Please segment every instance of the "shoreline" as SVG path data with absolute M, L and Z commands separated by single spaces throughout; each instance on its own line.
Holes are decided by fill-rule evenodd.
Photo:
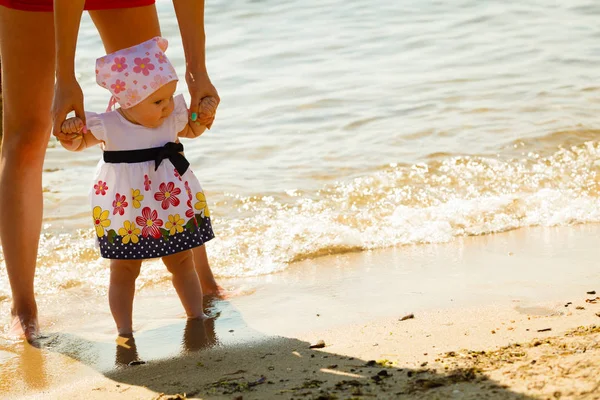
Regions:
M 206 305 L 210 320 L 201 324 L 187 323 L 172 289 L 159 288 L 143 289 L 138 293 L 135 305 L 135 347 L 127 342 L 115 343 L 114 327 L 104 297 L 87 293 L 81 287 L 70 291 L 68 297 L 48 296 L 42 305 L 42 323 L 48 334 L 38 349 L 25 344 L 0 341 L 0 397 L 58 398 L 67 395 L 84 395 L 88 398 L 157 398 L 163 392 L 171 395 L 187 393 L 188 398 L 292 398 L 304 392 L 303 398 L 318 398 L 322 393 L 350 399 L 353 392 L 377 394 L 377 398 L 398 398 L 395 394 L 410 390 L 407 398 L 434 398 L 439 394 L 459 390 L 467 398 L 533 398 L 554 395 L 504 377 L 517 376 L 521 370 L 531 370 L 531 379 L 544 380 L 546 375 L 532 370 L 552 363 L 550 359 L 527 366 L 508 356 L 515 348 L 501 348 L 518 343 L 533 352 L 548 351 L 558 364 L 581 363 L 580 354 L 557 354 L 563 345 L 586 348 L 586 355 L 592 362 L 582 373 L 600 364 L 600 333 L 591 325 L 600 325 L 600 304 L 584 302 L 596 296 L 586 295 L 600 279 L 597 269 L 595 239 L 600 231 L 600 224 L 569 227 L 529 229 L 479 237 L 470 237 L 439 245 L 409 246 L 387 250 L 332 256 L 299 262 L 280 274 L 226 280 L 225 286 L 238 288 L 244 295 Z M 392 360 L 391 377 L 373 378 L 383 366 L 366 367 L 368 361 Z M 593 380 L 579 377 L 578 396 L 590 389 Z M 461 348 L 489 353 L 490 357 L 478 355 L 478 365 L 468 353 L 459 353 Z M 452 351 L 460 355 L 440 365 L 443 354 Z M 327 347 L 315 351 L 308 348 L 322 339 Z M 568 378 L 558 389 L 567 399 Z M 581 325 L 589 330 L 563 336 Z M 533 346 L 536 340 L 550 340 L 546 346 Z M 145 365 L 127 366 L 130 361 L 145 360 Z M 410 313 L 415 318 L 398 321 Z M 497 357 L 513 363 L 498 363 Z M 552 331 L 536 332 L 549 327 Z

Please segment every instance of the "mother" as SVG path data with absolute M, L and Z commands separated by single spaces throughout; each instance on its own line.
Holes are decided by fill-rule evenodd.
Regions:
M 37 309 L 34 293 L 34 277 L 42 217 L 42 171 L 44 158 L 52 126 L 52 117 L 58 126 L 72 110 L 83 119 L 83 95 L 75 76 L 74 61 L 77 38 L 82 12 L 87 9 L 99 33 L 107 53 L 131 46 L 161 35 L 157 12 L 153 0 L 50 0 L 0 0 L 0 56 L 2 60 L 2 74 L 4 107 L 3 120 L 4 135 L 0 157 L 0 238 L 12 292 L 12 308 L 13 328 L 23 333 L 29 341 L 38 334 Z M 191 96 L 190 112 L 195 113 L 202 97 L 218 95 L 208 76 L 205 61 L 204 0 L 173 0 L 182 38 L 186 61 L 186 79 Z M 195 255 L 203 286 L 211 285 L 216 288 L 206 257 L 205 248 L 201 247 Z M 200 123 L 211 126 L 214 116 Z

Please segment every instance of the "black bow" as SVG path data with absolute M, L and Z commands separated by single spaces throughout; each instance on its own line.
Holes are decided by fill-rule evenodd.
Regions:
M 185 149 L 181 143 L 167 142 L 161 149 L 160 147 L 158 151 L 155 158 L 155 169 L 156 171 L 164 159 L 169 159 L 179 174 L 179 175 L 183 176 L 189 167 L 190 163 L 181 153 Z

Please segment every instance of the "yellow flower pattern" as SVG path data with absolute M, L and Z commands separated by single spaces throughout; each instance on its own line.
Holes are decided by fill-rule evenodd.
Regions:
M 159 179 L 159 194 L 161 185 L 173 190 L 164 191 L 166 201 L 172 198 L 177 200 L 177 205 L 170 201 L 168 209 L 161 203 L 154 192 L 139 183 L 126 186 L 113 182 L 98 181 L 92 192 L 99 191 L 98 186 L 107 193 L 102 196 L 93 196 L 92 205 L 92 213 L 95 232 L 102 257 L 113 259 L 136 259 L 155 254 L 155 248 L 159 257 L 199 245 L 214 238 L 206 195 L 199 186 L 196 190 L 185 181 Z M 177 197 L 176 189 L 182 193 L 185 187 L 186 192 L 185 201 L 180 201 Z M 125 196 L 129 191 L 132 200 L 126 199 L 130 206 L 125 210 Z M 115 212 L 122 207 L 125 213 Z M 152 248 L 152 254 L 148 251 Z
M 203 192 L 199 192 L 197 193 L 196 194 L 196 199 L 199 200 L 195 203 L 194 208 L 199 211 L 205 218 L 210 217 L 210 212 L 207 203 L 206 198 Z
M 139 189 L 133 189 L 131 190 L 132 194 L 132 199 L 133 207 L 136 208 L 136 209 L 141 207 L 141 201 L 143 201 L 144 197 Z
M 105 234 L 105 228 L 110 226 L 111 222 L 108 218 L 109 214 L 109 210 L 102 210 L 100 206 L 96 206 L 93 210 L 93 217 L 96 233 L 98 237 L 103 237 Z
M 179 214 L 174 214 L 176 215 L 170 215 L 168 216 L 168 220 L 165 225 L 165 228 L 170 231 L 169 232 L 170 235 L 174 235 L 176 233 L 180 233 L 184 231 L 184 226 L 185 222 L 182 218 L 181 219 Z
M 125 220 L 122 228 L 119 228 L 118 234 L 122 237 L 122 243 L 125 244 L 131 243 L 136 244 L 139 242 L 139 236 L 141 233 L 141 229 L 138 228 L 133 221 L 129 221 Z

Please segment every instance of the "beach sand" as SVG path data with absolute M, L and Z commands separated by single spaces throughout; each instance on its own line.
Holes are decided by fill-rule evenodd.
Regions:
M 5 343 L 0 346 L 0 396 L 34 398 L 153 399 L 160 398 L 251 399 L 447 398 L 470 399 L 600 399 L 600 299 L 596 238 L 600 227 L 589 225 L 551 229 L 530 229 L 480 237 L 463 238 L 448 244 L 403 247 L 390 250 L 325 257 L 300 262 L 277 275 L 225 281 L 226 285 L 249 293 L 228 300 L 209 303 L 207 311 L 214 317 L 204 323 L 185 322 L 171 291 L 143 289 L 136 300 L 136 338 L 115 343 L 111 318 L 102 298 L 81 297 L 69 304 L 70 313 L 59 312 L 66 304 L 45 303 L 45 315 L 59 315 L 45 322 L 48 333 L 37 348 L 21 343 Z M 326 344 L 324 348 L 310 349 L 321 340 Z M 147 362 L 141 365 L 127 365 L 140 360 Z

